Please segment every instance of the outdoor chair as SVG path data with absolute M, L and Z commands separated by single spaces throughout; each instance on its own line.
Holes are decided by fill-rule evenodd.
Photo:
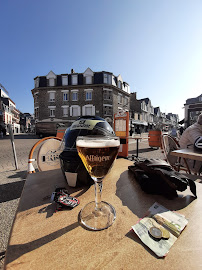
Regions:
M 180 146 L 178 142 L 175 138 L 170 135 L 166 134 L 162 134 L 161 138 L 162 144 L 163 152 L 165 156 L 165 160 L 170 164 L 173 169 L 179 172 L 180 170 L 187 171 L 185 172 L 191 174 L 189 167 L 185 158 L 183 158 L 183 162 L 184 164 L 181 163 L 181 157 L 172 156 L 170 153 L 172 151 L 180 149 Z

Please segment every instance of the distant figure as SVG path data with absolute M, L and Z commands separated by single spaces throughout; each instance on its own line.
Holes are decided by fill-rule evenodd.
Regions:
M 178 135 L 176 127 L 172 127 L 171 132 L 170 130 L 170 134 L 171 136 L 176 138 L 177 136 L 178 138 Z
M 3 131 L 1 129 L 0 134 L 0 136 L 3 140 Z
M 137 134 L 141 134 L 141 131 L 139 126 L 137 126 L 136 131 Z
M 194 148 L 194 144 L 197 138 L 202 137 L 202 114 L 200 114 L 198 118 L 197 122 L 187 128 L 183 133 L 179 141 L 180 146 L 182 149 L 187 148 L 195 149 Z M 202 167 L 202 162 L 200 161 L 191 160 L 187 159 L 188 164 L 191 170 L 196 173 L 200 172 Z
M 180 135 L 182 135 L 184 131 L 184 130 L 183 126 L 180 126 L 179 131 Z

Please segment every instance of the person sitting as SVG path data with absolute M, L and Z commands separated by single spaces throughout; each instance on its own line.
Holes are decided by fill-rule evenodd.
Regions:
M 179 141 L 179 144 L 181 149 L 190 148 L 194 150 L 194 144 L 196 140 L 200 137 L 202 137 L 202 112 L 198 117 L 197 122 L 187 128 L 183 133 Z M 187 162 L 191 171 L 195 173 L 200 173 L 202 168 L 202 162 L 200 161 L 198 161 L 187 159 Z
M 170 130 L 169 135 L 171 135 L 173 137 L 178 138 L 178 132 L 176 128 L 176 127 L 173 126 L 171 129 L 171 132 Z

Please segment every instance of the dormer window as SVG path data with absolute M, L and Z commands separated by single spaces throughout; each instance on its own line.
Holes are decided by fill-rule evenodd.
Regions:
M 77 85 L 78 83 L 78 75 L 72 75 L 71 79 L 72 77 L 72 85 Z
M 108 74 L 104 74 L 103 77 L 104 75 L 104 79 L 103 80 L 105 84 L 109 84 L 109 78 Z
M 47 86 L 51 87 L 56 85 L 56 76 L 54 72 L 52 71 L 50 71 L 46 76 L 47 82 Z
M 49 86 L 55 86 L 55 79 L 54 78 L 50 78 L 49 81 Z
M 92 76 L 86 76 L 85 79 L 85 84 L 92 84 Z
M 68 85 L 68 79 L 67 74 L 66 76 L 62 76 L 62 85 Z
M 93 78 L 94 74 L 93 71 L 89 68 L 87 68 L 83 74 L 84 79 L 84 83 L 87 84 L 92 84 L 93 82 Z
M 38 88 L 39 86 L 39 78 L 36 78 L 35 81 L 35 88 Z

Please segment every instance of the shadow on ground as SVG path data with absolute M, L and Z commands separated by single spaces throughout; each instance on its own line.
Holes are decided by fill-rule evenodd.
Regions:
M 0 185 L 0 203 L 9 201 L 20 198 L 25 182 L 25 180 L 27 173 L 26 171 L 19 171 L 21 172 L 17 172 L 14 174 L 7 177 L 11 179 L 15 179 L 19 178 L 21 180 L 17 181 L 8 183 Z
M 0 203 L 9 201 L 20 198 L 25 182 L 25 180 L 21 180 L 23 181 L 20 181 L 4 184 L 0 186 Z

